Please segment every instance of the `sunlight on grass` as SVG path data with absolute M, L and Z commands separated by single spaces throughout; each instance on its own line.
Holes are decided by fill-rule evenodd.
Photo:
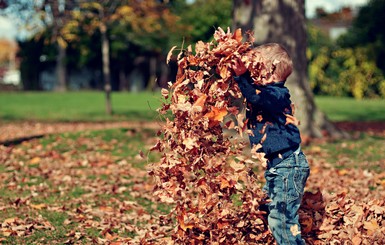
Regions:
M 113 116 L 108 116 L 105 111 L 105 100 L 103 92 L 93 91 L 84 91 L 80 92 L 69 92 L 65 93 L 45 92 L 21 92 L 1 93 L 0 100 L 0 104 L 3 105 L 0 110 L 0 118 L 7 121 L 16 120 L 32 120 L 55 121 L 98 121 L 145 120 L 152 120 L 156 119 L 158 115 L 156 109 L 160 106 L 161 100 L 160 92 L 125 93 L 121 92 L 112 93 L 112 100 Z
M 315 97 L 316 105 L 333 121 L 385 121 L 385 99 L 357 100 L 352 98 L 336 97 L 326 97 L 321 96 Z

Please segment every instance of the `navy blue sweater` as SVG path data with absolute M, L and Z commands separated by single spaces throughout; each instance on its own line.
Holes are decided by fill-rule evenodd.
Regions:
M 233 77 L 237 81 L 243 95 L 246 98 L 247 106 L 246 116 L 248 120 L 248 128 L 253 131 L 253 135 L 249 135 L 251 146 L 260 144 L 263 146 L 259 151 L 266 153 L 265 157 L 268 161 L 267 168 L 273 167 L 294 152 L 300 145 L 301 141 L 299 129 L 293 124 L 286 124 L 286 114 L 293 115 L 289 91 L 284 85 L 284 81 L 262 86 L 255 85 L 250 77 L 249 72 L 241 76 Z

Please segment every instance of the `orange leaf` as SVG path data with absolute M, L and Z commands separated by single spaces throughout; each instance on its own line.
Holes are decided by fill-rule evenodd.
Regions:
M 243 36 L 242 38 L 242 33 L 241 28 L 239 28 L 234 32 L 233 37 L 236 41 L 240 43 L 241 41 L 242 43 Z
M 190 229 L 194 227 L 195 226 L 191 223 L 189 223 L 185 224 L 184 220 L 185 212 L 181 212 L 183 213 L 177 217 L 179 222 L 179 226 L 182 230 L 187 231 L 185 230 Z
M 193 105 L 195 108 L 195 106 L 199 106 L 203 109 L 204 108 L 204 104 L 207 98 L 207 95 L 206 94 L 202 94 L 195 102 Z
M 296 126 L 300 125 L 300 121 L 293 116 L 289 114 L 285 114 L 286 118 L 286 122 L 285 125 L 292 124 Z
M 217 224 L 218 229 L 222 229 L 228 227 L 229 226 L 229 222 L 227 222 L 219 221 Z
M 221 176 L 219 177 L 220 183 L 220 189 L 225 189 L 223 188 L 231 187 L 230 181 L 227 180 L 225 176 Z
M 36 164 L 40 162 L 41 160 L 41 158 L 39 157 L 35 157 L 31 159 L 29 163 L 32 164 Z
M 227 114 L 228 113 L 226 108 L 221 108 L 213 107 L 212 111 L 209 112 L 205 114 L 205 118 L 206 117 L 213 121 L 222 122 L 224 118 Z

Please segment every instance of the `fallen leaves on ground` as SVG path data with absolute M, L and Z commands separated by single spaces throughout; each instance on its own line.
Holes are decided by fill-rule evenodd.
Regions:
M 0 188 L 1 192 L 0 201 L 0 237 L 3 241 L 9 237 L 21 243 L 28 241 L 40 244 L 51 244 L 60 242 L 66 244 L 106 244 L 112 242 L 116 244 L 139 244 L 139 238 L 149 231 L 158 235 L 166 233 L 171 227 L 158 225 L 160 213 L 152 195 L 152 183 L 148 179 L 147 171 L 141 167 L 133 167 L 144 160 L 139 156 L 139 147 L 144 143 L 149 147 L 156 140 L 152 137 L 147 137 L 148 132 L 136 130 L 117 131 L 117 135 L 126 140 L 119 142 L 113 139 L 107 141 L 97 134 L 87 133 L 68 135 L 55 135 L 23 142 L 21 145 L 0 146 Z M 132 142 L 132 137 L 138 137 L 137 142 Z M 125 156 L 124 151 L 134 155 Z M 25 238 L 28 240 L 16 240 Z
M 170 207 L 161 205 L 154 197 L 152 191 L 154 185 L 149 178 L 146 169 L 134 167 L 141 160 L 139 149 L 145 150 L 153 146 L 156 140 L 156 133 L 143 132 L 143 130 L 122 130 L 115 134 L 124 136 L 119 141 L 107 140 L 89 133 L 47 136 L 10 146 L 0 146 L 0 242 L 14 241 L 23 244 L 29 243 L 40 244 L 172 244 L 171 234 L 175 227 L 169 224 L 166 214 Z M 356 159 L 346 159 L 352 164 L 345 164 L 343 169 L 336 168 L 328 162 L 329 154 L 320 143 L 310 145 L 305 149 L 312 171 L 306 187 L 307 191 L 300 214 L 303 234 L 308 244 L 383 244 L 385 185 L 385 174 L 381 171 L 377 172 L 365 169 L 366 165 L 356 168 L 351 167 Z M 133 156 L 114 156 L 110 150 L 125 152 L 129 141 L 136 137 L 144 144 L 140 146 L 130 146 L 128 151 L 133 152 Z M 218 176 L 223 189 L 232 184 L 231 178 Z M 245 165 L 232 162 L 228 165 L 235 171 L 241 171 Z M 189 217 L 183 217 L 184 228 L 187 232 L 194 223 L 189 222 Z M 228 227 L 229 221 L 223 218 L 217 225 L 223 228 Z M 385 161 L 370 162 L 382 170 L 385 166 Z M 207 189 L 207 183 L 201 182 L 198 188 Z M 262 176 L 262 169 L 255 169 L 256 174 Z M 245 222 L 238 222 L 237 226 L 243 227 Z M 343 146 L 347 142 L 339 142 L 338 146 Z M 270 236 L 267 231 L 260 236 Z M 265 225 L 256 221 L 255 226 Z M 251 234 L 252 238 L 259 239 L 257 235 Z M 385 144 L 384 139 L 376 144 Z

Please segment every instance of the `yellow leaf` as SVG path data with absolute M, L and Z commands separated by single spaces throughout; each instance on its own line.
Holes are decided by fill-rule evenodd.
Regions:
M 4 222 L 5 223 L 9 224 L 13 223 L 18 219 L 16 217 L 12 217 L 12 218 L 5 219 Z
M 39 157 L 35 157 L 31 159 L 29 163 L 32 164 L 36 164 L 40 162 L 41 160 L 41 158 Z
M 348 170 L 344 169 L 340 170 L 336 173 L 340 176 L 343 176 L 347 174 L 348 172 Z
M 46 204 L 30 204 L 30 208 L 31 207 L 35 209 L 40 210 L 47 207 Z
M 3 236 L 8 237 L 15 233 L 15 232 L 9 229 L 5 229 L 7 230 L 3 230 Z
M 380 228 L 376 220 L 372 219 L 371 221 L 363 222 L 364 226 L 364 227 L 367 231 L 367 233 L 369 236 L 373 235 L 376 231 L 380 229 Z

